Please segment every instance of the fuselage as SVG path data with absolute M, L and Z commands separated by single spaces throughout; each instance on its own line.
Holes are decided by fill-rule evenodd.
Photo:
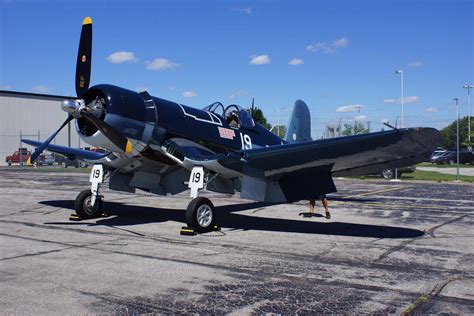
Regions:
M 205 145 L 216 151 L 224 152 L 229 151 L 237 151 L 282 144 L 283 140 L 259 124 L 254 122 L 247 111 L 235 105 L 229 106 L 227 112 L 234 112 L 234 122 L 229 122 L 225 107 L 218 103 L 201 110 L 163 99 L 151 96 L 147 93 L 140 93 L 115 86 L 103 84 L 91 87 L 85 97 L 86 103 L 98 98 L 104 105 L 106 113 L 103 119 L 128 138 L 157 145 L 170 138 L 185 138 Z M 78 120 L 77 127 L 83 139 L 94 146 L 98 146 L 113 150 L 113 145 L 110 149 L 104 142 L 104 138 L 99 131 L 92 131 L 87 135 L 83 133 L 80 125 L 85 123 Z

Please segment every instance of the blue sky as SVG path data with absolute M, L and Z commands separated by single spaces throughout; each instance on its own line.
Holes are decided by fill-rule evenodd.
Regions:
M 280 113 L 280 122 L 287 124 L 289 109 L 297 98 L 309 104 L 312 115 L 313 137 L 321 137 L 325 125 L 353 121 L 357 116 L 362 122 L 370 121 L 372 131 L 380 130 L 382 120 L 387 119 L 393 124 L 400 114 L 400 77 L 394 73 L 397 68 L 404 71 L 405 126 L 430 126 L 442 128 L 455 119 L 454 97 L 459 97 L 461 115 L 467 115 L 467 91 L 461 87 L 467 83 L 474 84 L 474 1 L 447 0 L 443 1 L 163 1 L 40 1 L 0 0 L 0 89 L 67 95 L 74 95 L 74 72 L 81 25 L 84 17 L 91 16 L 94 22 L 92 84 L 109 83 L 135 90 L 146 89 L 153 95 L 201 108 L 215 101 L 227 104 L 236 103 L 248 108 L 254 96 L 256 105 L 262 108 L 272 124 L 277 124 L 277 107 Z

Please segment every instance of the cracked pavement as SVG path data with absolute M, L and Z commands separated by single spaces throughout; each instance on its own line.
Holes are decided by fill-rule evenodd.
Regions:
M 197 313 L 214 314 L 273 313 L 436 313 L 474 314 L 474 185 L 464 184 L 409 182 L 396 183 L 381 181 L 340 179 L 335 181 L 339 192 L 328 196 L 332 218 L 328 220 L 321 216 L 302 217 L 309 209 L 307 202 L 279 205 L 266 205 L 229 196 L 203 192 L 216 204 L 218 221 L 223 231 L 191 237 L 178 235 L 184 223 L 184 211 L 189 201 L 187 194 L 170 197 L 155 196 L 143 192 L 133 195 L 103 189 L 108 217 L 78 222 L 68 221 L 77 193 L 88 186 L 88 174 L 35 172 L 0 169 L 0 307 L 4 314 L 71 314 L 104 313 L 111 314 L 165 313 L 182 314 Z M 321 204 L 315 210 L 322 214 Z

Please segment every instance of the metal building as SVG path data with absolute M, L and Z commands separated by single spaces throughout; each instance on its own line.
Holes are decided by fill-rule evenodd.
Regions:
M 326 125 L 325 130 L 325 137 L 323 137 L 327 139 L 330 138 L 341 137 L 342 135 L 341 126 L 340 122 L 338 125 Z
M 62 97 L 57 97 L 41 94 L 12 92 L 0 90 L 0 165 L 6 165 L 5 157 L 11 154 L 20 147 L 20 139 L 25 138 L 43 141 L 51 135 L 64 121 L 68 116 L 61 108 Z M 75 129 L 73 121 L 58 134 L 53 142 L 55 144 L 76 147 L 81 147 L 81 142 Z M 21 143 L 21 147 L 25 147 L 34 150 L 29 146 Z M 83 141 L 82 145 L 86 145 Z

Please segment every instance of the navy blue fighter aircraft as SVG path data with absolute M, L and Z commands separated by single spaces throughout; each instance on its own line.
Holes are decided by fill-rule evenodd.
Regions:
M 280 138 L 257 123 L 247 111 L 236 105 L 225 106 L 218 101 L 200 110 L 150 95 L 146 92 L 139 93 L 109 84 L 101 84 L 89 88 L 92 51 L 92 19 L 86 18 L 83 23 L 76 68 L 76 85 L 77 99 L 64 100 L 62 107 L 69 115 L 58 130 L 43 143 L 31 140 L 22 141 L 37 148 L 31 158 L 33 162 L 44 149 L 94 165 L 90 178 L 92 186 L 78 195 L 75 202 L 76 213 L 83 218 L 92 218 L 102 213 L 102 197 L 98 191 L 106 176 L 111 190 L 133 192 L 137 189 L 160 195 L 177 194 L 190 188 L 192 199 L 187 208 L 186 217 L 187 224 L 200 232 L 208 231 L 214 224 L 216 218 L 213 204 L 209 199 L 199 196 L 199 191 L 204 188 L 211 191 L 228 194 L 238 191 L 242 198 L 271 203 L 282 203 L 315 198 L 319 195 L 336 191 L 332 176 L 352 176 L 378 173 L 384 169 L 405 166 L 424 161 L 440 141 L 439 131 L 429 128 L 396 129 L 369 134 L 312 141 L 310 137 L 310 127 L 309 110 L 302 100 L 296 102 L 285 139 Z M 77 131 L 82 139 L 91 145 L 108 149 L 107 153 L 98 153 L 51 144 L 52 140 L 65 125 L 74 119 Z

